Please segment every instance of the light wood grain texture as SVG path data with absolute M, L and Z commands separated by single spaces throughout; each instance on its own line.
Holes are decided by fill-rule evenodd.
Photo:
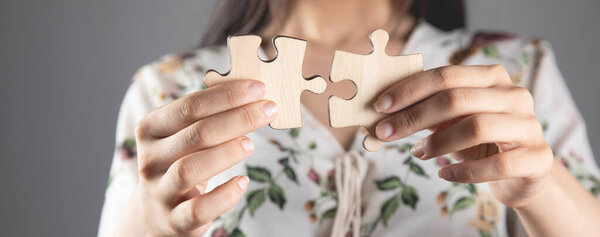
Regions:
M 316 77 L 309 80 L 304 79 L 302 75 L 302 66 L 306 45 L 306 41 L 296 39 L 287 37 L 277 37 L 273 40 L 277 51 L 277 55 L 275 59 L 269 62 L 262 61 L 258 56 L 258 51 L 261 41 L 260 36 L 250 35 L 245 36 L 236 36 L 228 38 L 228 43 L 230 54 L 231 64 L 231 68 L 230 72 L 223 76 L 213 70 L 206 73 L 205 80 L 205 84 L 209 87 L 228 80 L 251 79 L 261 81 L 266 85 L 266 94 L 264 99 L 270 100 L 276 103 L 279 109 L 279 114 L 277 119 L 270 123 L 271 128 L 280 129 L 296 128 L 302 126 L 301 117 L 301 105 L 300 98 L 302 91 L 308 90 L 314 93 L 323 93 L 326 87 L 326 83 L 324 79 L 320 77 Z
M 331 81 L 335 83 L 344 80 L 350 80 L 357 86 L 357 92 L 350 100 L 346 100 L 332 96 L 329 100 L 329 118 L 331 127 L 345 127 L 359 125 L 367 128 L 369 133 L 363 141 L 363 145 L 367 151 L 376 151 L 380 149 L 382 143 L 375 135 L 375 124 L 387 115 L 375 111 L 373 105 L 378 96 L 386 89 L 408 76 L 423 70 L 422 62 L 422 58 L 420 54 L 416 54 L 397 56 L 388 56 L 385 52 L 385 50 L 389 37 L 386 31 L 382 30 L 376 30 L 370 34 L 370 39 L 373 46 L 373 53 L 366 55 L 362 55 L 341 51 L 335 51 L 330 77 Z

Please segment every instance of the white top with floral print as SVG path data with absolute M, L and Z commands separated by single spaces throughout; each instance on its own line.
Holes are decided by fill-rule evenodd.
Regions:
M 231 210 L 214 221 L 206 236 L 329 236 L 335 214 L 337 196 L 334 179 L 334 160 L 346 153 L 325 126 L 304 109 L 302 115 L 303 127 L 299 129 L 277 130 L 266 127 L 248 135 L 257 147 L 251 157 L 211 179 L 208 184 L 209 190 L 236 175 L 248 175 L 251 179 L 246 196 Z M 359 131 L 351 148 L 368 159 L 368 172 L 362 186 L 362 215 L 361 236 L 507 236 L 506 208 L 494 199 L 487 184 L 467 184 L 451 183 L 438 178 L 436 174 L 439 167 L 453 161 L 446 156 L 424 161 L 411 158 L 409 150 L 412 144 L 428 134 L 424 131 L 394 142 L 386 143 L 379 152 L 365 152 L 361 144 L 364 131 Z M 548 43 L 540 40 L 521 40 L 510 35 L 493 33 L 474 33 L 461 30 L 443 32 L 423 21 L 415 28 L 403 52 L 423 54 L 425 69 L 452 64 L 500 64 L 506 67 L 514 81 L 531 91 L 535 100 L 535 112 L 543 126 L 546 139 L 553 149 L 555 155 L 596 196 L 600 195 L 599 170 L 596 165 L 587 140 L 584 122 L 576 108 L 556 64 L 553 54 Z M 229 70 L 229 56 L 226 46 L 199 49 L 182 54 L 171 54 L 139 70 L 126 94 L 121 107 L 116 132 L 116 144 L 98 236 L 112 236 L 122 209 L 134 189 L 138 179 L 134 130 L 135 124 L 148 112 L 186 94 L 205 88 L 202 77 L 207 68 L 223 72 Z

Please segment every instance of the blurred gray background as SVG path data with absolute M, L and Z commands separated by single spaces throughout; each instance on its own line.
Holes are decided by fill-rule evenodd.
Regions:
M 184 0 L 171 1 L 159 0 L 98 1 L 80 0 L 1 0 L 0 5 L 0 192 L 0 236 L 93 236 L 96 232 L 113 149 L 115 123 L 120 102 L 133 74 L 137 68 L 169 52 L 187 50 L 195 45 L 213 9 L 214 1 Z M 526 37 L 541 36 L 553 44 L 560 66 L 579 108 L 588 122 L 589 135 L 596 157 L 600 157 L 600 125 L 594 122 L 600 120 L 600 80 L 597 74 L 600 67 L 598 40 L 600 36 L 600 2 L 591 0 L 566 1 L 562 0 L 533 0 L 475 1 L 468 1 L 469 27 L 508 30 Z

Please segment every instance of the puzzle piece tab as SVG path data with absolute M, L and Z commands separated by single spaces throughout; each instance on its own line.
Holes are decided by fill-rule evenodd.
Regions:
M 350 80 L 354 82 L 357 88 L 356 94 L 349 100 L 345 100 L 338 97 L 331 97 L 329 101 L 329 118 L 331 127 L 345 127 L 359 125 L 367 128 L 369 133 L 363 141 L 363 146 L 369 151 L 376 151 L 380 149 L 382 143 L 375 135 L 375 124 L 388 115 L 374 111 L 373 105 L 378 96 L 388 88 L 399 81 L 412 74 L 423 71 L 422 58 L 421 54 L 416 54 L 397 56 L 389 56 L 384 52 L 389 39 L 387 32 L 380 29 L 371 33 L 370 38 L 373 48 L 373 53 L 366 55 L 362 55 L 341 51 L 336 51 L 334 55 L 330 76 L 331 81 L 335 83 L 344 80 Z
M 284 129 L 301 127 L 301 105 L 300 98 L 302 91 L 308 90 L 314 93 L 323 93 L 326 87 L 326 83 L 324 79 L 320 77 L 316 77 L 306 80 L 302 75 L 302 66 L 306 45 L 306 41 L 296 39 L 287 37 L 275 37 L 274 42 L 277 53 L 276 58 L 269 62 L 262 61 L 258 56 L 258 50 L 260 46 L 261 40 L 260 36 L 250 35 L 245 36 L 236 36 L 228 38 L 228 46 L 230 51 L 231 69 L 229 73 L 222 75 L 212 70 L 208 72 L 205 77 L 205 84 L 210 87 L 227 80 L 249 79 L 261 81 L 266 85 L 266 94 L 264 99 L 270 100 L 276 103 L 279 109 L 279 114 L 277 119 L 270 123 L 271 127 L 277 129 Z

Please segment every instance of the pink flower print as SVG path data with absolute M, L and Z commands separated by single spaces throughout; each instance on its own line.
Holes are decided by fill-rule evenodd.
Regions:
M 328 171 L 327 176 L 327 189 L 334 191 L 336 190 L 335 179 L 335 171 L 336 170 L 332 169 Z
M 130 138 L 129 139 L 125 139 L 122 144 L 120 150 L 121 159 L 124 160 L 132 159 L 132 158 L 136 157 L 137 153 L 136 148 L 136 143 L 134 139 Z
M 327 178 L 329 181 L 333 181 L 335 178 L 335 171 L 336 170 L 332 169 L 330 170 L 329 170 L 327 174 Z
M 561 164 L 567 168 L 568 168 L 568 163 L 566 159 L 564 159 L 566 158 L 561 156 L 560 159 Z
M 211 237 L 228 237 L 229 235 L 224 228 L 220 228 L 216 230 L 212 233 Z
M 320 182 L 320 178 L 319 176 L 314 169 L 311 168 L 308 173 L 308 176 L 310 180 L 317 184 L 321 183 Z

